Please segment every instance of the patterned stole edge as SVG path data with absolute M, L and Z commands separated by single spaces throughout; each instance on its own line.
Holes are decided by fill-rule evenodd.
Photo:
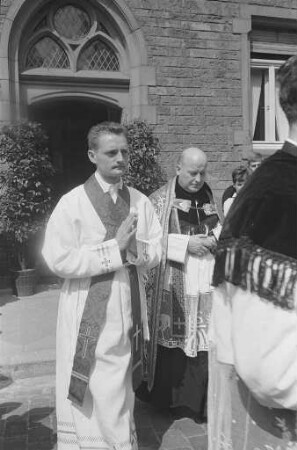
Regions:
M 162 211 L 157 211 L 163 231 L 163 236 L 162 245 L 163 249 L 162 254 L 162 261 L 153 271 L 152 281 L 153 287 L 151 294 L 153 301 L 153 309 L 151 315 L 150 334 L 151 338 L 148 344 L 148 357 L 146 362 L 147 366 L 146 369 L 147 373 L 146 375 L 148 382 L 148 389 L 151 390 L 153 386 L 154 380 L 157 354 L 158 332 L 158 320 L 162 301 L 163 289 L 167 256 L 167 244 L 168 238 L 169 220 L 173 202 L 175 195 L 175 189 L 176 177 L 173 177 L 167 184 L 156 193 L 149 197 L 156 211 L 160 206 L 160 202 L 158 202 L 158 197 L 160 197 L 160 190 L 165 198 L 164 204 L 162 206 Z
M 293 258 L 265 249 L 255 244 L 247 237 L 231 238 L 220 242 L 216 250 L 216 258 L 213 277 L 213 285 L 217 286 L 223 282 L 226 281 L 258 295 L 262 298 L 286 310 L 292 310 L 297 307 L 295 304 L 294 294 L 297 282 L 297 261 Z
M 78 405 L 82 406 L 89 381 L 90 372 L 94 359 L 95 351 L 105 316 L 107 302 L 110 294 L 112 281 L 115 273 L 111 272 L 91 278 L 91 283 L 84 308 L 78 334 L 69 388 L 68 399 Z M 107 231 L 104 241 L 113 238 L 120 223 L 117 224 L 117 228 L 112 226 L 109 222 L 108 212 L 104 209 L 103 194 L 103 190 L 96 180 L 94 174 L 85 182 L 84 187 L 85 191 L 92 205 Z M 121 196 L 128 206 L 130 203 L 130 195 L 128 190 L 124 185 Z
M 89 381 L 90 373 L 94 359 L 95 351 L 103 323 L 104 325 L 107 303 L 110 293 L 114 273 L 113 272 L 92 278 L 91 283 L 84 308 L 77 338 L 76 349 L 73 361 L 73 365 L 71 375 L 68 395 L 68 399 L 77 405 L 82 406 Z M 98 286 L 100 290 L 98 292 Z
M 169 288 L 170 292 L 163 291 L 163 296 L 165 295 L 170 297 L 171 311 L 172 323 L 171 321 L 172 333 L 172 338 L 180 338 L 184 336 L 186 323 L 185 322 L 185 312 L 182 304 L 184 298 L 185 286 L 184 265 L 180 263 L 173 261 L 168 261 L 165 263 L 171 267 L 171 282 Z M 168 233 L 180 234 L 181 232 L 178 215 L 178 212 L 176 208 L 173 208 L 169 217 L 169 224 Z

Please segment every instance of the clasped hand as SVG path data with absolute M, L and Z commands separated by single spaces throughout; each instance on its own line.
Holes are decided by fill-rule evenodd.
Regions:
M 136 212 L 131 212 L 127 218 L 123 221 L 118 230 L 116 234 L 115 238 L 118 244 L 120 251 L 129 249 L 133 254 L 137 254 L 136 245 L 136 241 L 135 237 L 137 229 L 137 222 L 138 216 Z
M 205 256 L 214 246 L 213 238 L 202 234 L 196 234 L 198 235 L 194 235 L 190 236 L 188 244 L 188 249 L 189 253 L 193 254 L 200 257 Z

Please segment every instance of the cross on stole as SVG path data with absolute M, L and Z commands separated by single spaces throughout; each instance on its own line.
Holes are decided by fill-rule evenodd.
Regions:
M 85 358 L 88 345 L 90 340 L 94 340 L 96 339 L 95 337 L 91 335 L 91 327 L 88 326 L 85 332 L 86 333 L 80 332 L 79 335 L 84 341 L 83 344 L 82 354 L 82 358 Z
M 145 243 L 143 243 L 143 255 L 145 260 L 148 260 L 149 256 L 147 249 L 147 244 Z
M 133 335 L 133 340 L 134 338 L 136 342 L 135 345 L 136 353 L 138 350 L 139 335 L 141 334 L 141 327 L 140 329 L 137 323 L 136 325 L 136 329 L 134 334 Z
M 178 329 L 179 331 L 180 329 L 182 326 L 183 325 L 185 325 L 185 322 L 182 322 L 180 317 L 179 316 L 178 320 L 173 322 L 174 325 L 177 325 Z
M 107 269 L 108 269 L 111 263 L 111 260 L 106 257 L 102 260 L 102 262 L 103 266 Z

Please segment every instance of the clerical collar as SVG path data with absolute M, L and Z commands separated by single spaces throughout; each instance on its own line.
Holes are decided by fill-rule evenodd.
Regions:
M 121 179 L 118 183 L 113 184 L 107 183 L 98 172 L 97 170 L 95 173 L 95 177 L 98 182 L 100 185 L 104 193 L 105 193 L 112 190 L 112 191 L 116 192 L 119 190 L 117 189 L 122 189 L 123 183 Z

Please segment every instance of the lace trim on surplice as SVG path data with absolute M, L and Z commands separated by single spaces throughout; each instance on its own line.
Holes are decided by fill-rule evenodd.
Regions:
M 97 436 L 77 435 L 75 428 L 75 424 L 72 422 L 58 421 L 57 424 L 58 431 L 57 433 L 58 437 L 57 439 L 61 444 L 70 446 L 73 445 L 77 446 L 81 449 L 88 450 L 103 449 L 126 450 L 138 450 L 137 437 L 135 428 L 133 424 L 131 424 L 130 439 L 129 441 L 121 442 L 112 442 L 108 441 L 101 436 Z M 93 446 L 94 443 L 97 446 Z

